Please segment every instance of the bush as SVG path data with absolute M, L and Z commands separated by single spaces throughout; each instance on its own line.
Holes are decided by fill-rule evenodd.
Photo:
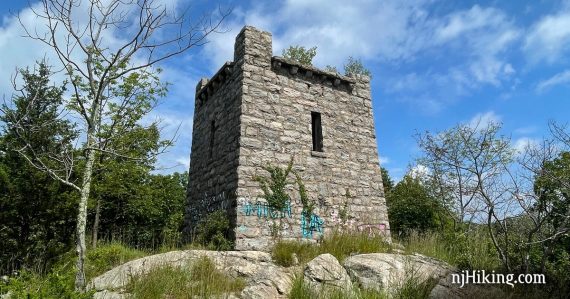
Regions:
M 233 246 L 232 242 L 229 240 L 230 224 L 226 211 L 218 210 L 211 213 L 204 219 L 198 223 L 196 230 L 196 241 L 200 244 L 211 250 L 230 250 Z
M 11 298 L 54 298 L 83 299 L 92 298 L 93 292 L 83 293 L 79 293 L 74 291 L 75 273 L 75 263 L 65 263 L 53 267 L 51 272 L 44 275 L 25 270 L 21 271 L 18 276 L 9 278 L 7 286 L 0 282 L 0 294 L 11 292 Z
M 134 298 L 139 298 L 143 299 L 148 298 L 169 298 L 173 299 L 180 298 L 210 298 L 224 293 L 239 292 L 245 287 L 245 282 L 240 279 L 234 279 L 218 271 L 212 261 L 208 257 L 204 257 L 185 267 L 172 267 L 172 266 L 157 268 L 142 276 L 134 277 L 131 282 L 127 287 L 127 292 L 132 293 Z

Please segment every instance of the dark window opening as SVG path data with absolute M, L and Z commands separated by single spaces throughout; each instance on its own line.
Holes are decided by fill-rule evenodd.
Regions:
M 314 151 L 323 152 L 323 137 L 322 132 L 321 117 L 321 113 L 315 112 L 311 112 L 312 124 L 312 137 L 313 145 L 312 150 Z
M 216 126 L 215 121 L 216 120 L 212 120 L 211 125 L 210 139 L 209 152 L 209 156 L 211 159 L 213 155 L 214 143 L 215 137 L 215 133 L 218 127 Z

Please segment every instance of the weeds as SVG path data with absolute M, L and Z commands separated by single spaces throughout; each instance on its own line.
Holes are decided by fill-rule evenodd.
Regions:
M 343 261 L 348 256 L 357 254 L 381 252 L 391 252 L 391 246 L 387 244 L 382 236 L 371 236 L 367 233 L 361 232 L 344 232 L 336 231 L 331 234 L 323 238 L 319 244 L 311 243 L 307 241 L 292 241 L 282 240 L 277 242 L 272 249 L 272 256 L 276 264 L 284 266 L 291 266 L 293 262 L 293 254 L 296 254 L 300 263 L 305 263 L 317 256 L 324 253 L 329 253 L 336 257 L 339 261 Z
M 169 298 L 173 299 L 182 298 L 209 298 L 234 292 L 240 292 L 245 286 L 245 282 L 240 279 L 235 279 L 228 276 L 216 269 L 214 264 L 208 257 L 204 257 L 184 267 L 179 267 L 167 266 L 154 269 L 145 275 L 134 277 L 131 282 L 127 287 L 127 291 L 133 295 L 133 298 L 143 299 L 150 298 Z

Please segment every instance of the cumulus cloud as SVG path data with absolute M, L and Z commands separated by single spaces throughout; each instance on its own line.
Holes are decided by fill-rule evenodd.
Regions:
M 543 92 L 557 85 L 569 85 L 570 83 L 570 70 L 566 70 L 564 71 L 559 73 L 549 78 L 539 82 L 537 85 L 536 90 L 538 93 Z

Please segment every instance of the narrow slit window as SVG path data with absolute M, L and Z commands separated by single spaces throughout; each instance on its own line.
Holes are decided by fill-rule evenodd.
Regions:
M 217 127 L 215 123 L 215 120 L 212 120 L 211 125 L 210 141 L 209 150 L 209 157 L 212 158 L 213 154 L 214 143 L 216 130 L 217 130 Z
M 321 117 L 321 113 L 315 112 L 311 112 L 312 124 L 312 137 L 313 145 L 312 150 L 314 151 L 323 152 L 323 137 L 322 132 Z

